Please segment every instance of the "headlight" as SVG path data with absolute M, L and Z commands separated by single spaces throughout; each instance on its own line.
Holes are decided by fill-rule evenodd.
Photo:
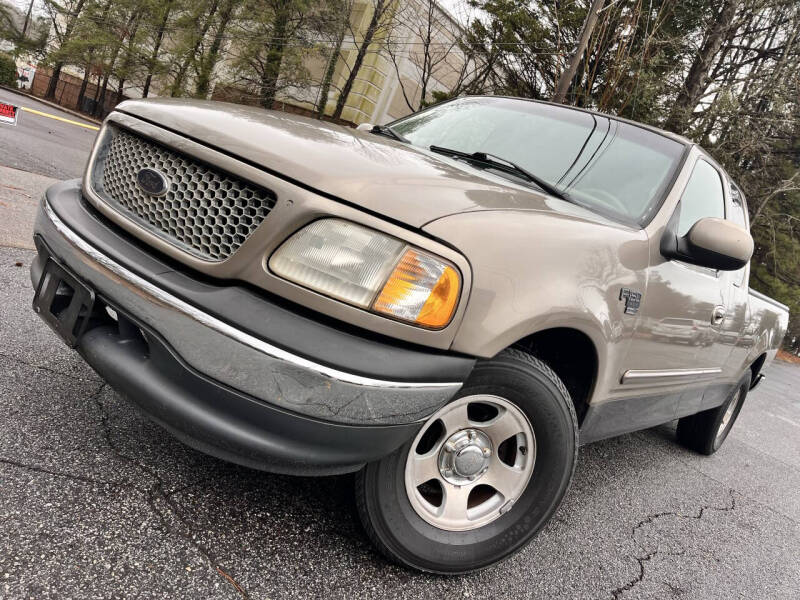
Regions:
M 460 291 L 460 277 L 454 266 L 444 260 L 382 233 L 340 219 L 324 219 L 315 222 L 297 232 L 281 245 L 269 260 L 269 267 L 276 275 L 312 290 L 353 305 L 428 328 L 439 329 L 447 325 L 452 317 Z

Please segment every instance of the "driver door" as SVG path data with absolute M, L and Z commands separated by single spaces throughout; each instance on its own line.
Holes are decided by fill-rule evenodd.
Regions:
M 720 312 L 726 301 L 725 288 L 726 280 L 715 270 L 665 258 L 659 253 L 660 239 L 650 239 L 652 263 L 648 268 L 647 287 L 640 311 L 640 317 L 635 336 L 630 345 L 621 379 L 623 388 L 654 399 L 650 406 L 658 407 L 658 414 L 653 416 L 654 421 L 663 422 L 684 414 L 691 414 L 701 403 L 704 389 L 710 381 L 719 376 L 730 349 L 720 341 Z M 685 235 L 698 220 L 705 217 L 725 218 L 725 197 L 721 172 L 702 156 L 696 159 L 690 176 L 675 210 L 679 212 L 678 235 Z

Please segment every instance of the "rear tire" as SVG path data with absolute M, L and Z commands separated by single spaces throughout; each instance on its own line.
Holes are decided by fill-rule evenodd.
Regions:
M 577 419 L 570 396 L 560 379 L 544 363 L 520 351 L 509 348 L 490 360 L 480 361 L 456 398 L 428 420 L 415 438 L 382 460 L 369 464 L 356 477 L 356 503 L 361 520 L 371 540 L 388 558 L 415 569 L 443 574 L 461 574 L 483 569 L 512 555 L 529 543 L 558 507 L 570 483 L 577 456 Z
M 722 445 L 729 434 L 740 412 L 749 390 L 752 373 L 748 370 L 737 386 L 733 389 L 727 399 L 721 406 L 679 419 L 676 435 L 678 442 L 685 447 L 705 455 L 710 455 L 716 452 Z

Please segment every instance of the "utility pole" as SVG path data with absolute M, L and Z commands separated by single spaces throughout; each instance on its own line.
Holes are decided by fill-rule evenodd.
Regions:
M 552 98 L 552 102 L 564 103 L 569 89 L 577 71 L 580 62 L 587 48 L 589 40 L 598 20 L 599 13 L 603 8 L 605 0 L 592 0 L 591 6 L 583 24 L 577 45 L 569 60 L 567 67 L 561 73 Z

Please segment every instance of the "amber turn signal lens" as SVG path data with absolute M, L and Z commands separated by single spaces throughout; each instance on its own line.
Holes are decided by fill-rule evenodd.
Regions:
M 455 268 L 435 257 L 415 249 L 408 249 L 397 264 L 371 308 L 376 312 L 382 313 L 432 329 L 441 329 L 451 321 L 460 291 L 460 278 Z

